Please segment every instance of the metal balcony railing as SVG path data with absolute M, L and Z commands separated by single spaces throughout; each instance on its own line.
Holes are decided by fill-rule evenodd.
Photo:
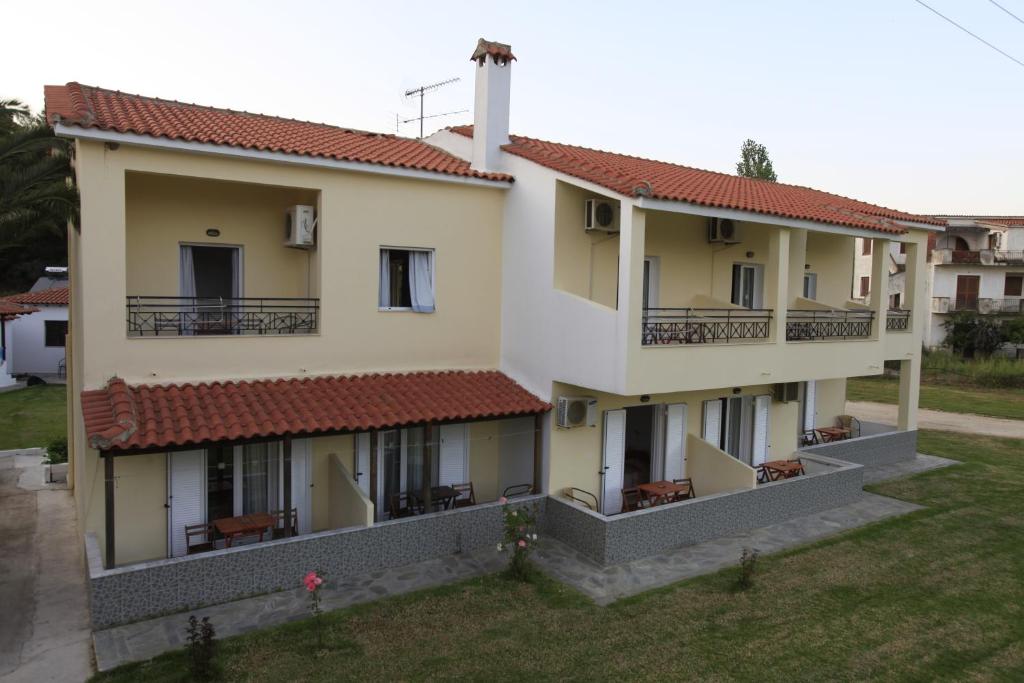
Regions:
M 749 340 L 767 339 L 770 333 L 771 309 L 676 308 L 648 308 L 643 310 L 642 331 L 642 345 L 659 345 L 703 344 Z
M 911 311 L 900 309 L 887 311 L 886 324 L 887 331 L 908 331 Z
M 1004 251 L 996 250 L 993 253 L 993 262 L 999 264 L 1020 265 L 1024 264 L 1024 250 L 1008 250 Z
M 848 310 L 789 310 L 787 314 L 786 327 L 786 341 L 810 341 L 836 339 L 855 339 L 871 337 L 874 311 Z
M 126 302 L 128 336 L 177 336 L 309 334 L 317 331 L 319 319 L 319 298 L 204 298 L 137 296 L 127 296 Z

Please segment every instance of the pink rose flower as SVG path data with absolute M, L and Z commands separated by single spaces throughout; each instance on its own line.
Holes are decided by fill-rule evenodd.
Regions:
M 525 540 L 521 538 L 518 542 L 518 546 L 521 548 L 525 548 L 527 544 Z
M 509 501 L 508 500 L 505 496 L 501 496 L 498 501 L 501 504 L 505 504 Z

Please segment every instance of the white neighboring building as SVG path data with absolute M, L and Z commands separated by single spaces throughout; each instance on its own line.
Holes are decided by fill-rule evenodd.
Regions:
M 7 375 L 17 377 L 35 377 L 46 381 L 65 379 L 65 343 L 68 327 L 69 292 L 66 281 L 57 280 L 54 288 L 7 296 L 6 301 L 33 308 L 37 311 L 20 316 L 6 323 L 4 343 Z

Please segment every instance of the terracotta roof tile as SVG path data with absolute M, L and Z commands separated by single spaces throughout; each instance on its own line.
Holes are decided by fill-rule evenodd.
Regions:
M 403 373 L 171 385 L 129 385 L 119 378 L 113 378 L 104 389 L 82 392 L 82 410 L 90 446 L 105 451 L 129 451 L 193 446 L 211 442 L 390 428 L 427 422 L 454 421 L 540 413 L 552 407 L 498 371 L 446 371 Z
M 0 319 L 7 320 L 11 320 L 21 315 L 37 312 L 39 309 L 29 306 L 23 306 L 11 301 L 4 299 L 0 299 Z
M 944 226 L 943 221 L 886 208 L 810 188 L 771 182 L 693 168 L 670 163 L 513 135 L 504 150 L 562 173 L 588 181 L 627 196 L 641 196 L 751 212 L 902 235 L 906 231 L 896 220 Z M 457 126 L 448 130 L 472 138 L 473 126 Z
M 483 173 L 471 169 L 468 162 L 419 140 L 232 110 L 215 108 L 124 93 L 71 82 L 65 85 L 45 85 L 46 117 L 51 124 L 58 120 L 65 125 L 178 140 L 403 168 L 499 181 L 512 181 L 511 175 L 496 173 Z
M 34 292 L 28 292 L 7 296 L 5 300 L 19 304 L 40 305 L 61 305 L 65 306 L 69 305 L 69 289 L 66 287 L 47 289 Z

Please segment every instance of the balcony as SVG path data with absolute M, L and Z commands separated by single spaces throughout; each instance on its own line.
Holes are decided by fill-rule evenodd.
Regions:
M 642 342 L 644 346 L 661 345 L 704 344 L 765 340 L 769 337 L 772 309 L 722 308 L 648 308 L 643 310 L 642 329 Z
M 961 297 L 932 297 L 932 313 L 948 313 L 966 311 L 971 311 L 986 315 L 1011 315 L 1024 313 L 1024 298 L 1020 297 L 998 298 Z
M 1024 250 L 994 250 L 990 249 L 978 250 L 935 249 L 933 253 L 933 260 L 936 265 L 953 264 L 967 264 L 992 266 L 1015 265 L 1024 265 Z
M 207 298 L 130 296 L 125 301 L 128 337 L 236 335 L 296 335 L 317 333 L 319 320 L 319 298 Z
M 863 339 L 871 336 L 874 317 L 874 311 L 866 310 L 795 310 L 791 309 L 787 311 L 786 328 L 786 341 L 809 341 Z
M 909 324 L 911 311 L 899 309 L 900 310 L 888 310 L 886 320 L 886 331 L 909 331 Z

